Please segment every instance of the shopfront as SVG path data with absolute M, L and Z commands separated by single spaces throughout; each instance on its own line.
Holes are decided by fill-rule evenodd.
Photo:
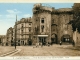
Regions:
M 46 45 L 48 41 L 48 35 L 38 35 L 37 38 L 38 38 L 38 42 L 41 43 L 43 44 L 41 45 Z

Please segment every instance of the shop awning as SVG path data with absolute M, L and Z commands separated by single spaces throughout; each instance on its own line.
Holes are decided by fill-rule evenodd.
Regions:
M 38 37 L 48 37 L 48 35 L 38 35 Z

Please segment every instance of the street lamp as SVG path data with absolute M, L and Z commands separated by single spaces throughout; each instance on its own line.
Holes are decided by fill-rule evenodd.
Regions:
M 15 48 L 16 50 L 16 46 L 17 34 L 17 16 L 16 14 L 16 18 L 15 27 Z

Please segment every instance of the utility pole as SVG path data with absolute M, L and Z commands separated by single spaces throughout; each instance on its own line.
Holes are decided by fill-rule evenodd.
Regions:
M 16 14 L 16 18 L 15 27 L 15 48 L 16 50 L 16 46 L 17 36 L 17 16 Z

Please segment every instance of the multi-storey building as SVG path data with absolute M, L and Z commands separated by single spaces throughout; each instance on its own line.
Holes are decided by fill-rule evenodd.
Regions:
M 6 37 L 6 45 L 9 46 L 13 45 L 13 28 L 11 27 L 7 30 Z
M 50 42 L 51 40 L 51 14 L 52 8 L 46 7 L 45 6 L 41 7 L 41 4 L 36 4 L 38 5 L 35 4 L 33 8 L 33 15 L 32 20 L 33 18 L 32 22 L 33 20 L 33 26 L 32 24 L 33 28 L 33 37 L 34 43 L 33 41 L 34 45 L 36 42 L 42 42 L 45 46 L 46 42 Z M 46 9 L 45 10 L 45 8 L 46 8 Z
M 34 44 L 38 42 L 38 43 L 41 42 L 42 42 L 43 45 L 46 45 L 48 43 L 53 43 L 51 44 L 55 43 L 59 43 L 60 41 L 65 42 L 71 42 L 72 35 L 73 33 L 72 28 L 70 24 L 69 23 L 68 25 L 69 21 L 73 20 L 73 12 L 72 8 L 65 8 L 55 9 L 54 7 L 50 7 L 44 6 L 41 4 L 35 4 L 33 8 L 33 15 L 31 19 L 31 17 L 29 18 L 22 18 L 19 22 L 18 20 L 14 26 L 14 28 L 9 28 L 7 32 L 7 41 L 8 41 L 10 42 L 11 40 L 11 44 L 14 45 L 16 39 L 16 45 L 31 45 L 31 43 Z M 16 37 L 17 39 L 14 38 Z M 10 39 L 9 38 L 10 36 Z
M 73 18 L 73 15 L 72 8 L 64 8 L 56 9 L 52 7 L 43 6 L 42 4 L 35 4 L 33 8 L 33 15 L 32 19 L 34 20 L 32 20 L 33 26 L 32 24 L 33 30 L 33 37 L 34 43 L 33 41 L 34 45 L 36 42 L 42 42 L 44 45 L 48 43 L 48 42 L 53 43 L 60 43 L 58 42 L 62 40 L 64 42 L 70 42 L 72 37 L 72 31 L 73 33 L 71 25 L 68 24 L 70 20 L 74 19 Z
M 31 36 L 32 35 L 32 21 L 31 21 L 32 20 L 30 16 L 29 18 L 23 18 L 21 20 L 16 22 L 16 25 L 14 26 L 14 40 L 15 40 L 15 28 L 16 28 L 16 38 L 18 38 L 16 39 L 16 45 L 31 45 L 31 42 L 32 42 L 32 36 Z M 17 27 L 17 28 L 16 27 Z
M 2 46 L 6 46 L 6 36 L 4 35 L 0 35 L 0 45 Z

